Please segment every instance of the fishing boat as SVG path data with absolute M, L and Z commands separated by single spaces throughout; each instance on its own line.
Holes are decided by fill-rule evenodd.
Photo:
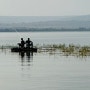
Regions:
M 24 38 L 21 38 L 21 43 L 18 43 L 18 46 L 20 47 L 15 47 L 11 48 L 11 52 L 37 52 L 37 48 L 33 47 L 33 43 L 30 39 L 29 37 L 28 40 L 26 42 L 22 39 Z M 26 43 L 26 47 L 24 46 Z
M 11 47 L 11 52 L 37 52 L 37 48 L 25 48 L 13 47 L 12 49 Z

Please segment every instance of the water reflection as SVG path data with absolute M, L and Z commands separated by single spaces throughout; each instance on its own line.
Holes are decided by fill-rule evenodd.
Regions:
M 33 61 L 33 52 L 27 51 L 29 52 L 19 52 L 19 56 L 21 57 L 21 65 L 24 66 L 27 62 L 27 66 L 30 66 L 30 62 Z

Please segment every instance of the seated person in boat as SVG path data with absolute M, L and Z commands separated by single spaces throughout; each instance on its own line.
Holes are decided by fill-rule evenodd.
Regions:
M 24 42 L 23 38 L 21 38 L 21 43 L 18 43 L 19 47 L 19 48 L 24 49 L 25 47 L 25 40 Z
M 26 48 L 28 49 L 33 48 L 33 43 L 30 39 L 29 37 L 27 41 L 26 39 Z

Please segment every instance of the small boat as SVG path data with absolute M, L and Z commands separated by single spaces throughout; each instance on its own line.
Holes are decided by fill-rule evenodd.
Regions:
M 28 40 L 26 42 L 22 39 L 24 38 L 21 38 L 21 43 L 18 43 L 18 46 L 20 47 L 15 47 L 11 48 L 11 52 L 37 52 L 37 48 L 33 47 L 33 43 L 30 39 L 29 37 Z M 26 47 L 23 46 L 26 44 Z
M 11 48 L 11 52 L 37 52 L 37 48 L 22 48 L 24 49 L 17 47 L 13 47 L 15 48 Z

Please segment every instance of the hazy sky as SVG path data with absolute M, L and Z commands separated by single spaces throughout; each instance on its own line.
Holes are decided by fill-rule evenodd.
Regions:
M 85 15 L 90 14 L 90 0 L 0 0 L 0 16 L 60 16 L 75 15 Z

